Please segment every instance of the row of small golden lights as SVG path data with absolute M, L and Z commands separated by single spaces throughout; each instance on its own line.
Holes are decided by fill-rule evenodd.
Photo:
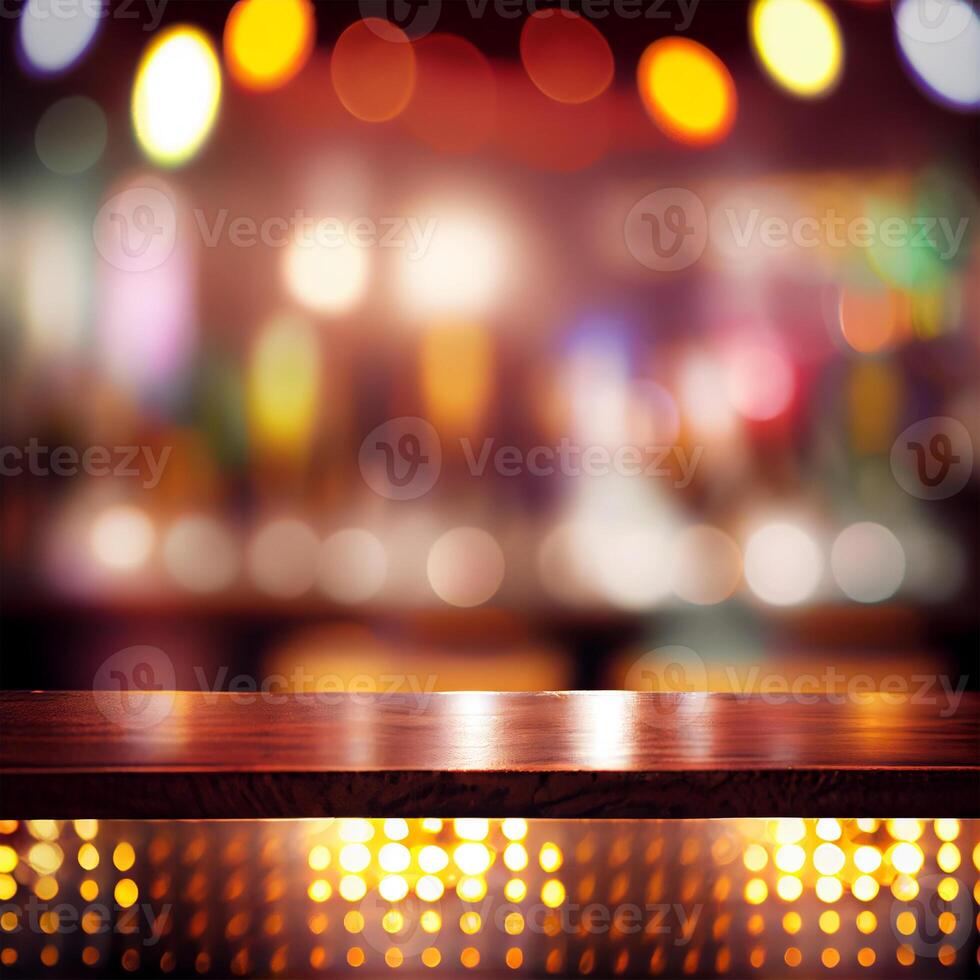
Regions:
M 891 819 L 884 824 L 894 842 L 883 850 L 867 843 L 850 848 L 857 875 L 844 872 L 847 856 L 839 844 L 845 830 L 838 820 L 818 820 L 813 829 L 819 842 L 809 855 L 801 844 L 808 833 L 805 820 L 770 821 L 766 835 L 773 846 L 772 863 L 781 873 L 775 892 L 783 901 L 794 902 L 803 892 L 801 877 L 808 855 L 817 874 L 816 895 L 828 905 L 837 901 L 844 891 L 838 875 L 851 880 L 852 895 L 866 903 L 876 896 L 880 887 L 872 873 L 889 882 L 895 898 L 908 902 L 919 893 L 915 877 L 925 860 L 918 842 L 926 829 L 923 820 Z M 384 821 L 344 820 L 337 823 L 341 843 L 337 860 L 343 873 L 337 891 L 347 902 L 358 902 L 368 893 L 364 874 L 373 862 L 387 875 L 377 883 L 380 896 L 394 905 L 408 896 L 409 886 L 399 872 L 408 871 L 413 854 L 402 842 L 411 833 L 407 821 L 394 819 Z M 485 874 L 494 862 L 495 851 L 484 843 L 492 831 L 489 819 L 454 820 L 452 829 L 461 842 L 452 849 L 452 870 L 449 850 L 432 843 L 415 849 L 415 862 L 424 874 L 416 880 L 416 895 L 426 903 L 440 900 L 448 883 L 456 882 L 456 893 L 464 902 L 479 902 L 486 894 Z M 59 890 L 55 875 L 65 856 L 57 842 L 60 827 L 56 821 L 29 821 L 26 828 L 36 841 L 29 849 L 25 861 L 39 876 L 33 890 L 43 901 L 54 897 Z M 506 842 L 501 860 L 514 875 L 528 868 L 527 820 L 507 819 L 499 825 Z M 936 820 L 932 829 L 940 842 L 936 864 L 950 876 L 961 865 L 959 820 Z M 82 842 L 76 859 L 84 871 L 99 867 L 100 855 L 92 841 L 98 833 L 98 821 L 81 819 L 73 825 Z M 20 862 L 15 849 L 0 844 L 0 897 L 11 898 L 18 887 L 11 874 Z M 748 871 L 758 875 L 770 864 L 770 852 L 758 841 L 743 848 L 742 861 Z M 548 841 L 538 849 L 538 865 L 549 875 L 559 870 L 565 860 L 559 845 Z M 541 887 L 541 902 L 553 910 L 565 901 L 565 887 L 558 878 L 548 878 Z M 138 887 L 129 877 L 118 880 L 113 895 L 119 907 L 129 908 L 138 898 Z M 113 850 L 112 863 L 119 872 L 130 871 L 136 860 L 133 845 L 123 840 Z M 763 904 L 769 895 L 767 883 L 755 876 L 745 885 L 744 898 L 751 905 Z M 308 852 L 308 864 L 314 872 L 323 872 L 332 864 L 331 850 L 319 843 Z M 326 878 L 318 877 L 309 885 L 308 896 L 319 904 L 330 898 L 333 890 Z M 527 896 L 527 884 L 515 876 L 505 885 L 505 897 L 516 904 Z M 404 915 L 393 907 L 381 919 L 384 930 L 395 935 L 404 927 Z M 840 927 L 840 914 L 829 908 L 818 917 L 821 931 L 833 935 Z M 478 912 L 466 911 L 460 918 L 460 930 L 470 936 L 483 926 Z M 430 908 L 419 917 L 422 930 L 434 934 L 442 928 L 441 916 Z M 351 908 L 343 918 L 346 931 L 357 934 L 365 927 L 362 912 Z M 936 891 L 945 902 L 954 900 L 960 888 L 956 878 L 946 877 Z M 874 912 L 862 910 L 855 921 L 860 932 L 870 934 L 878 927 Z M 895 927 L 905 936 L 917 929 L 914 914 L 907 910 L 898 914 Z M 514 937 L 524 930 L 523 915 L 512 911 L 505 920 L 505 930 Z M 783 929 L 792 936 L 803 926 L 799 913 L 791 910 L 783 916 Z M 940 930 L 948 935 L 957 928 L 954 913 L 945 910 L 937 917 Z M 859 818 L 851 829 L 866 834 L 877 833 L 882 821 Z M 93 901 L 99 894 L 98 883 L 86 877 L 79 889 L 85 901 Z M 461 953 L 461 964 L 471 968 L 479 963 L 480 951 L 470 946 Z M 443 820 L 426 819 L 419 822 L 422 831 L 438 835 L 444 828 Z M 375 836 L 375 824 L 380 824 L 387 840 L 373 855 L 367 845 Z M 506 964 L 515 969 L 522 965 L 524 952 L 515 947 L 506 952 Z M 422 953 L 423 964 L 435 967 L 442 959 L 438 949 L 431 947 Z M 0 919 L 0 928 L 8 932 L 17 926 L 17 914 L 9 910 Z M 384 954 L 390 968 L 402 964 L 402 952 L 394 946 Z M 868 947 L 859 950 L 858 961 L 863 967 L 874 964 L 876 953 Z M 903 944 L 896 955 L 902 965 L 914 963 L 914 950 Z M 366 960 L 363 949 L 348 949 L 348 964 L 357 967 Z M 747 925 L 750 935 L 759 935 L 765 927 L 761 916 L 752 916 Z M 820 955 L 825 967 L 835 966 L 841 957 L 830 947 Z M 783 956 L 788 966 L 800 965 L 802 953 L 791 946 Z M 59 926 L 49 911 L 42 916 L 41 929 L 52 934 Z M 326 928 L 325 916 L 310 916 L 310 930 L 317 934 Z M 41 961 L 54 966 L 58 955 L 55 947 L 44 947 Z M 942 946 L 938 959 L 947 965 L 955 961 L 955 949 Z M 756 968 L 765 962 L 765 950 L 756 946 L 749 959 Z M 3 949 L 0 961 L 8 965 L 16 961 L 16 950 Z M 17 827 L 17 821 L 0 821 L 0 833 L 11 834 Z M 84 931 L 96 931 L 101 923 L 82 919 Z M 973 850 L 973 863 L 980 871 L 980 842 Z M 315 948 L 311 961 L 326 957 L 321 947 Z M 95 948 L 87 948 L 83 956 L 99 958 Z M 980 904 L 980 881 L 974 895 Z

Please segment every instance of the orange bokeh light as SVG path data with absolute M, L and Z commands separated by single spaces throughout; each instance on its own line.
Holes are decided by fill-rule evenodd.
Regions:
M 638 84 L 640 95 L 650 115 L 661 130 L 678 142 L 695 145 L 703 145 L 721 141 L 730 132 L 736 116 L 737 99 L 733 79 L 723 62 L 707 48 L 692 40 L 680 38 L 664 38 L 651 44 L 642 55 L 638 69 Z
M 875 353 L 889 348 L 895 344 L 907 330 L 909 319 L 909 306 L 906 296 L 895 290 L 883 290 L 869 291 L 849 288 L 842 291 L 839 306 L 839 315 L 842 335 L 851 348 L 860 353 Z
M 527 19 L 521 32 L 520 51 L 525 70 L 538 89 L 550 98 L 562 103 L 579 104 L 594 99 L 607 89 L 613 79 L 614 61 L 609 45 L 603 36 L 588 20 L 573 12 L 555 9 L 537 11 Z
M 416 60 L 413 47 L 407 35 L 394 24 L 380 18 L 366 18 L 351 25 L 338 38 L 331 57 L 330 68 L 334 88 L 342 104 L 354 117 L 369 122 L 383 122 L 395 118 L 406 108 L 413 94 L 416 78 Z
M 414 95 L 403 116 L 406 127 L 416 136 L 440 152 L 451 153 L 470 153 L 485 145 L 492 136 L 497 112 L 497 93 L 494 73 L 488 59 L 470 42 L 452 34 L 433 34 L 414 43 L 417 69 Z
M 231 11 L 225 26 L 223 41 L 225 60 L 230 74 L 242 86 L 257 90 L 270 90 L 284 85 L 302 69 L 311 55 L 315 39 L 315 14 L 310 0 L 239 0 Z

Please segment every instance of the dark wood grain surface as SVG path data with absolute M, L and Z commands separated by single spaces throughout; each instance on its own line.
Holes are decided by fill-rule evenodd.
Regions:
M 518 694 L 446 693 L 417 698 L 410 695 L 259 695 L 90 692 L 7 692 L 0 695 L 0 817 L 203 818 L 310 817 L 327 815 L 628 817 L 819 816 L 980 816 L 980 694 L 966 693 L 955 707 L 945 698 L 864 695 L 859 699 L 808 697 L 804 703 L 721 694 L 590 692 Z

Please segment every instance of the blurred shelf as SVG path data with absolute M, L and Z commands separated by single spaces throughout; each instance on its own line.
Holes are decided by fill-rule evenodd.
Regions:
M 824 697 L 788 704 L 726 694 L 675 695 L 596 692 L 515 694 L 433 693 L 422 705 L 410 695 L 248 695 L 171 692 L 70 691 L 0 693 L 0 771 L 4 817 L 17 818 L 233 819 L 338 816 L 476 816 L 672 818 L 900 813 L 911 817 L 980 817 L 980 694 L 966 693 L 952 714 L 945 703 L 925 704 L 921 698 L 875 695 L 865 704 Z

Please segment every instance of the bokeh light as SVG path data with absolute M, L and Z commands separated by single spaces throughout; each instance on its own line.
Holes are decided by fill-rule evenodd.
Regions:
M 78 61 L 90 46 L 104 16 L 102 0 L 89 0 L 83 2 L 52 4 L 51 0 L 28 0 L 19 13 L 19 40 L 20 50 L 29 67 L 43 74 L 56 74 L 64 71 Z
M 317 574 L 320 543 L 312 529 L 302 521 L 287 518 L 272 521 L 261 528 L 250 542 L 247 559 L 249 571 L 256 586 L 269 595 L 281 599 L 298 598 L 313 587 Z
M 974 5 L 966 0 L 899 0 L 895 9 L 895 31 L 899 48 L 923 90 L 935 100 L 950 107 L 968 110 L 980 106 L 980 18 Z
M 734 124 L 737 100 L 735 86 L 728 69 L 716 55 L 701 44 L 687 38 L 664 38 L 652 43 L 644 52 L 639 62 L 638 83 L 641 98 L 654 121 L 665 134 L 680 142 L 695 145 L 715 143 L 725 138 Z
M 155 544 L 156 534 L 152 521 L 144 511 L 129 505 L 116 505 L 105 510 L 96 518 L 92 526 L 90 539 L 93 555 L 104 567 L 117 571 L 132 570 L 142 567 L 147 561 Z
M 211 40 L 198 28 L 176 25 L 158 34 L 146 49 L 138 67 L 132 97 L 132 119 L 137 140 L 149 158 L 160 165 L 175 166 L 185 162 L 195 155 L 209 135 L 218 112 L 222 85 L 219 63 Z
M 782 414 L 790 405 L 794 392 L 794 377 L 792 365 L 785 353 L 775 347 L 749 343 L 736 346 L 728 354 L 725 363 L 726 389 L 733 407 L 743 416 L 754 421 L 765 421 Z
M 843 63 L 843 43 L 835 15 L 823 0 L 756 0 L 750 11 L 750 26 L 753 45 L 759 60 L 774 80 L 785 89 L 797 96 L 812 97 L 827 93 L 839 80 Z
M 70 175 L 81 173 L 93 166 L 101 157 L 106 145 L 108 128 L 104 113 L 97 103 L 85 96 L 69 96 L 59 100 L 47 109 L 39 121 L 35 133 L 35 146 L 39 158 L 48 169 L 57 174 Z
M 738 586 L 742 571 L 742 558 L 736 543 L 721 530 L 707 525 L 699 525 L 685 528 L 673 540 L 671 570 L 673 590 L 678 597 L 688 602 L 700 605 L 716 604 L 730 597 Z
M 865 603 L 879 602 L 892 597 L 901 585 L 905 574 L 906 559 L 901 543 L 889 529 L 877 523 L 861 522 L 849 526 L 838 535 L 831 549 L 831 566 L 836 583 L 851 599 Z
M 596 98 L 608 88 L 613 78 L 615 65 L 610 47 L 598 29 L 585 18 L 571 11 L 560 9 L 537 10 L 525 20 L 520 39 L 520 55 L 527 74 L 541 92 L 558 102 L 577 104 Z
M 283 254 L 283 269 L 286 286 L 293 298 L 309 309 L 321 314 L 338 315 L 352 310 L 364 295 L 368 281 L 369 249 L 354 244 L 346 237 L 335 242 L 297 240 L 290 244 Z
M 800 527 L 787 523 L 772 523 L 757 530 L 748 540 L 745 550 L 745 578 L 751 589 L 761 599 L 774 605 L 791 605 L 800 603 L 810 598 L 816 590 L 822 574 L 823 562 L 820 552 L 812 536 Z
M 433 591 L 446 603 L 459 607 L 473 607 L 487 602 L 498 590 L 503 580 L 505 569 L 504 557 L 499 545 L 492 535 L 482 529 L 473 527 L 458 527 L 446 532 L 432 546 L 427 557 L 427 576 Z
M 410 310 L 431 316 L 475 316 L 486 312 L 504 285 L 507 268 L 507 240 L 496 221 L 481 214 L 422 208 L 418 213 L 438 215 L 429 244 L 420 255 L 411 255 L 407 249 L 400 257 L 400 295 Z
M 338 39 L 331 55 L 330 70 L 335 91 L 342 104 L 356 118 L 372 123 L 385 122 L 398 116 L 407 106 L 414 90 L 416 72 L 415 53 L 407 35 L 396 25 L 380 18 L 370 18 L 356 22 L 346 29 Z
M 322 588 L 327 595 L 338 602 L 351 603 L 363 602 L 375 596 L 383 586 L 387 575 L 388 560 L 384 545 L 375 535 L 365 529 L 349 528 L 335 532 L 325 540 L 321 554 L 319 579 Z M 401 870 L 394 867 L 386 870 Z
M 244 87 L 259 90 L 270 90 L 284 85 L 304 67 L 312 52 L 316 34 L 315 13 L 311 0 L 239 0 L 232 9 L 225 26 L 223 41 L 225 61 L 231 76 Z
M 217 592 L 231 585 L 239 573 L 240 557 L 236 540 L 231 531 L 215 518 L 204 515 L 189 515 L 176 520 L 167 531 L 163 541 L 163 560 L 169 572 L 177 584 L 191 592 L 203 594 Z
M 882 288 L 876 289 L 845 287 L 841 292 L 839 303 L 839 317 L 842 336 L 852 349 L 860 353 L 871 354 L 887 350 L 899 340 L 908 324 L 909 308 L 907 298 L 898 290 Z

